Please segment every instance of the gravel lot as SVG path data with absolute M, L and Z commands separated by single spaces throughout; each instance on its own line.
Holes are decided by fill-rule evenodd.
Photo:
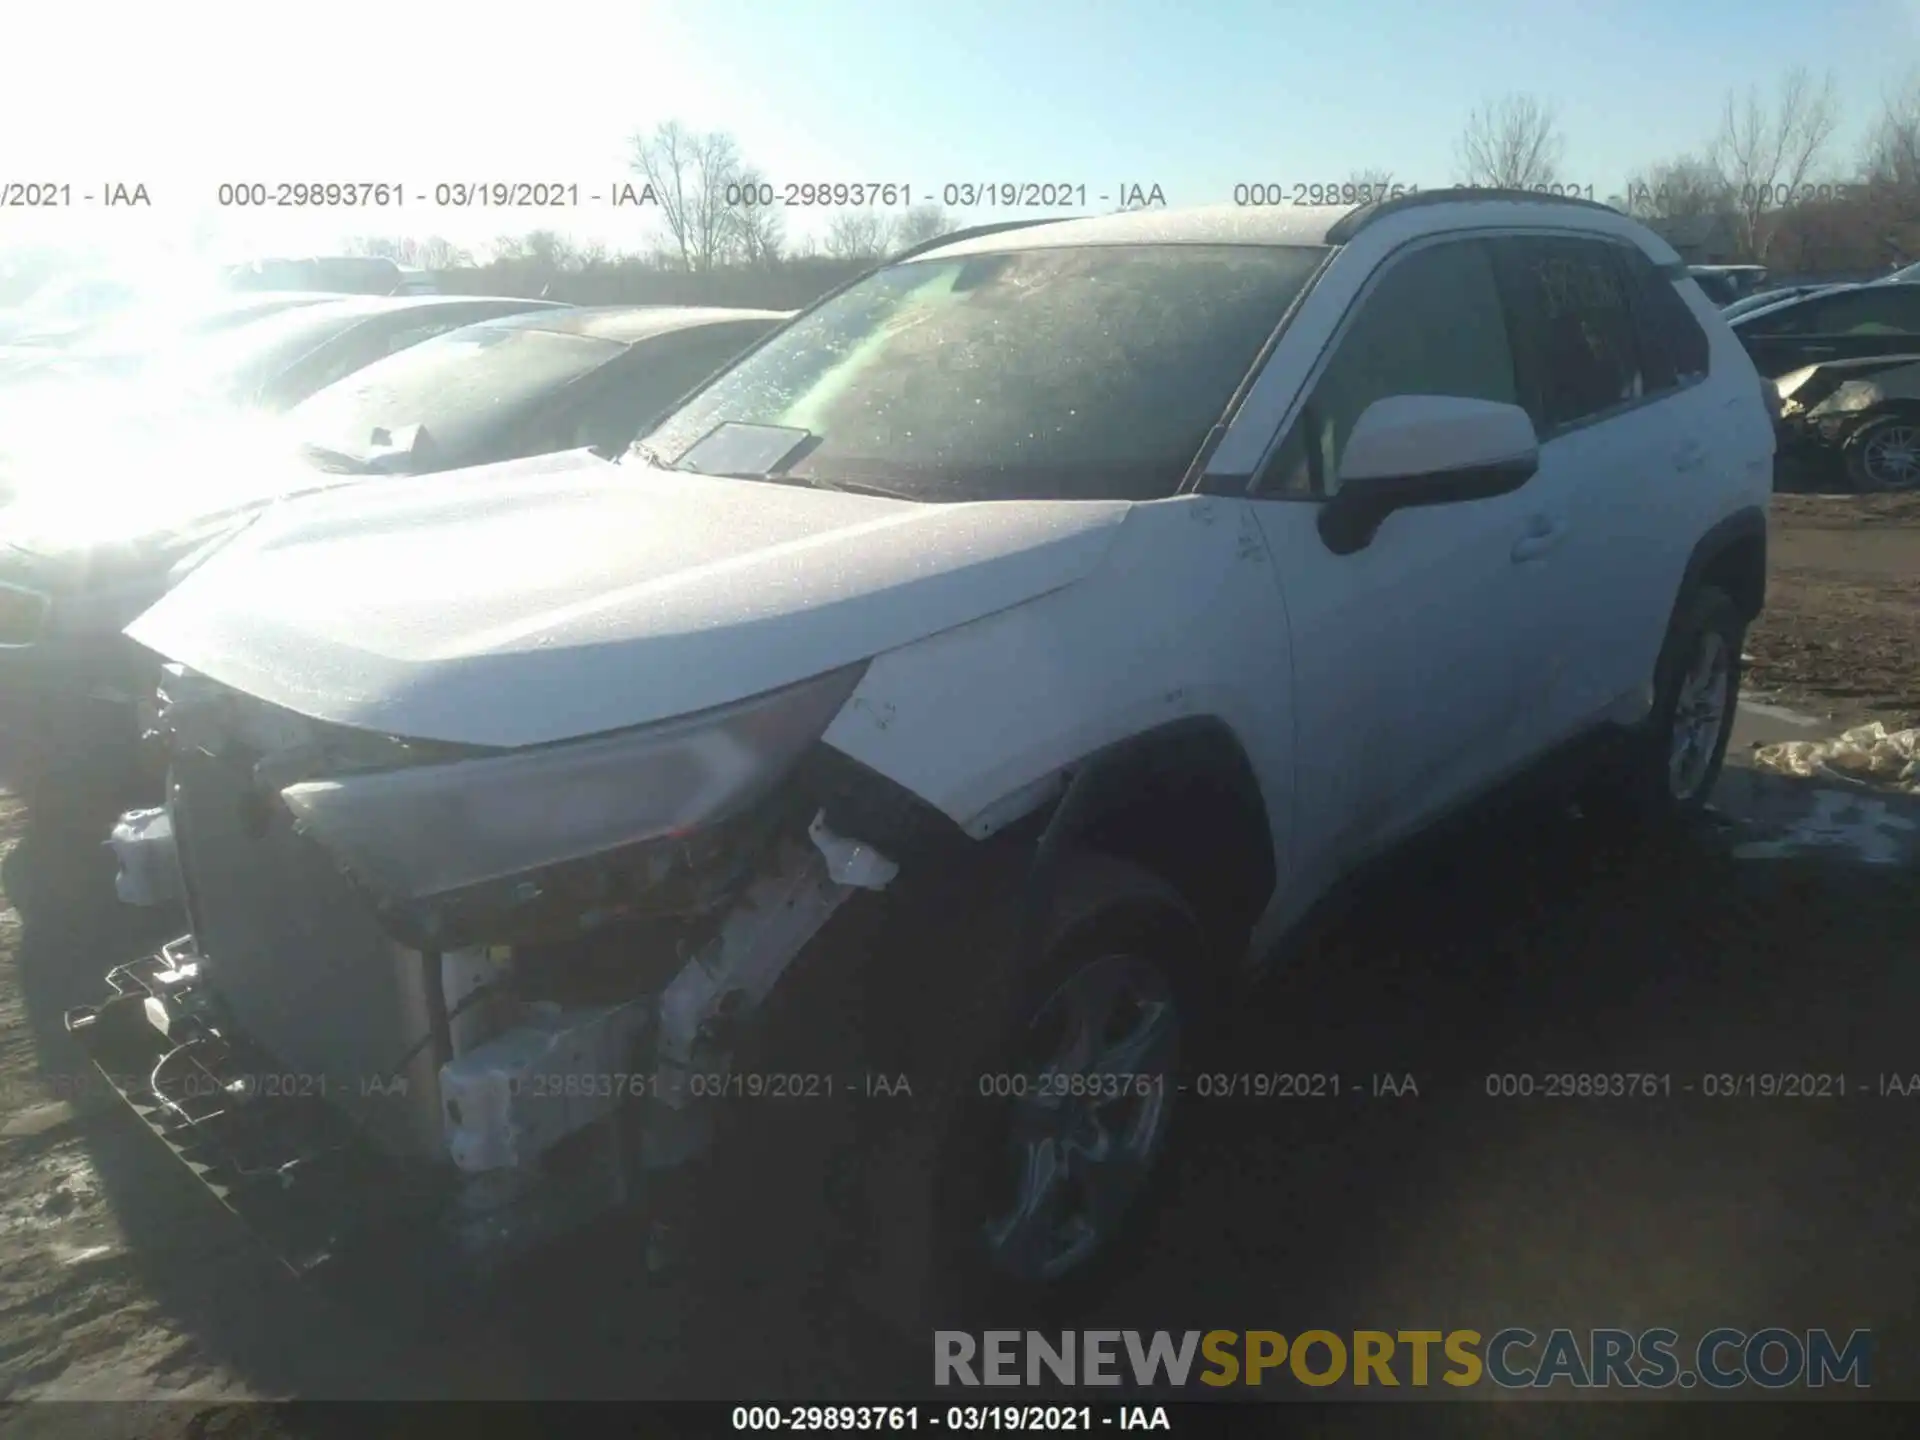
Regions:
M 1671 1325 L 1685 1334 L 1718 1325 L 1869 1326 L 1878 1332 L 1877 1392 L 1920 1399 L 1920 1323 L 1912 1278 L 1920 1269 L 1920 1100 L 1856 1094 L 1882 1074 L 1920 1071 L 1909 1030 L 1920 981 L 1920 888 L 1911 869 L 1808 859 L 1741 861 L 1733 824 L 1636 854 L 1608 852 L 1564 817 L 1522 816 L 1400 865 L 1294 952 L 1222 1046 L 1217 1069 L 1411 1073 L 1418 1098 L 1194 1103 L 1188 1166 L 1150 1255 L 1101 1308 L 1106 1324 L 1135 1328 Z M 684 1395 L 862 1399 L 923 1388 L 930 1356 L 889 1336 L 840 1295 L 735 1297 L 647 1286 L 617 1243 L 565 1254 L 497 1311 L 445 1320 L 430 1337 L 294 1287 L 90 1077 L 59 1026 L 64 1006 L 94 998 L 100 972 L 170 932 L 113 900 L 103 828 L 121 806 L 108 778 L 75 773 L 0 802 L 0 1397 L 146 1401 L 112 1406 L 25 1405 L 6 1416 L 16 1434 L 239 1435 L 324 1424 L 236 1408 L 246 1397 Z M 1769 612 L 1750 640 L 1752 688 L 1817 714 L 1920 724 L 1920 500 L 1785 496 L 1777 512 Z M 1668 1099 L 1571 1103 L 1487 1098 L 1488 1074 L 1572 1070 L 1670 1072 L 1675 1090 L 1710 1073 L 1809 1071 L 1849 1076 L 1846 1101 Z

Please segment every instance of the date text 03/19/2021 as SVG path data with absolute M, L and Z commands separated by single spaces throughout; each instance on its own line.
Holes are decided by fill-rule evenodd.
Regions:
M 914 1433 L 920 1431 L 966 1433 L 1023 1432 L 1174 1431 L 1174 1413 L 1187 1418 L 1211 1408 L 1201 1405 L 1110 1404 L 1046 1405 L 1017 1404 L 928 1406 L 922 1405 L 737 1405 L 730 1408 L 729 1428 L 735 1432 L 820 1433 L 857 1431 Z

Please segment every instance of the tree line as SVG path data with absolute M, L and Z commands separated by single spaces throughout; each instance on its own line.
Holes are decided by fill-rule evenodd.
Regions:
M 788 308 L 806 303 L 882 258 L 966 223 L 941 205 L 925 204 L 894 212 L 871 206 L 833 209 L 821 234 L 789 234 L 786 211 L 776 205 L 741 203 L 767 182 L 731 134 L 669 121 L 628 138 L 628 169 L 651 192 L 657 225 L 637 252 L 619 252 L 544 228 L 468 248 L 440 236 L 365 236 L 348 244 L 355 253 L 382 255 L 433 272 L 447 291 L 540 295 L 581 303 L 696 303 Z M 1710 248 L 1715 258 L 1767 264 L 1778 273 L 1872 272 L 1920 258 L 1920 70 L 1880 102 L 1864 140 L 1848 155 L 1836 145 L 1842 117 L 1837 82 L 1796 66 L 1772 85 L 1728 92 L 1715 129 L 1687 150 L 1641 168 L 1611 195 L 1592 195 L 1665 231 L 1678 244 Z M 1553 106 L 1535 94 L 1517 92 L 1487 99 L 1471 110 L 1455 143 L 1453 184 L 1589 194 L 1593 186 L 1570 184 L 1565 169 L 1566 135 Z M 43 267 L 21 255 L 0 278 L 0 300 L 19 299 L 43 276 Z M 1392 189 L 1394 170 L 1354 169 L 1338 190 L 1363 196 Z
M 501 238 L 481 257 L 439 238 L 363 240 L 356 247 L 441 273 L 448 288 L 533 293 L 583 302 L 799 305 L 884 257 L 963 223 L 940 205 L 920 205 L 894 215 L 870 206 L 834 210 L 822 234 L 792 237 L 781 207 L 739 202 L 766 182 L 732 135 L 669 121 L 629 139 L 629 168 L 653 193 L 659 225 L 641 253 L 616 255 L 547 230 Z M 1863 142 L 1849 155 L 1835 145 L 1842 117 L 1837 81 L 1795 66 L 1772 85 L 1728 92 L 1715 130 L 1691 149 L 1636 170 L 1615 193 L 1591 196 L 1646 221 L 1679 243 L 1711 248 L 1719 259 L 1768 264 L 1781 272 L 1873 272 L 1920 257 L 1920 70 L 1881 102 Z M 1487 99 L 1471 110 L 1455 143 L 1453 184 L 1588 194 L 1593 187 L 1569 183 L 1564 164 L 1566 134 L 1553 106 L 1536 94 L 1517 92 Z M 1384 193 L 1396 182 L 1394 170 L 1352 170 L 1347 181 L 1360 195 Z
M 1696 237 L 1731 261 L 1769 265 L 1778 272 L 1873 272 L 1920 258 L 1920 70 L 1881 101 L 1862 140 L 1850 155 L 1836 145 L 1843 118 L 1839 87 L 1832 73 L 1817 78 L 1804 67 L 1792 67 L 1770 88 L 1754 86 L 1725 95 L 1715 129 L 1690 149 L 1649 165 L 1629 176 L 1622 191 L 1604 197 L 1608 203 L 1675 237 Z M 1515 93 L 1475 110 L 1456 150 L 1467 183 L 1534 188 L 1561 182 L 1564 135 L 1551 107 L 1534 96 Z

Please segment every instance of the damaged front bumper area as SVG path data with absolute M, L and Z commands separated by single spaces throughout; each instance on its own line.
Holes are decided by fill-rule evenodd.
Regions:
M 687 1177 L 713 1137 L 715 1076 L 725 1076 L 741 1025 L 852 895 L 887 888 L 899 868 L 888 855 L 837 832 L 818 787 L 798 783 L 799 763 L 852 685 L 839 675 L 798 696 L 644 736 L 621 755 L 622 736 L 478 758 L 325 731 L 175 670 L 160 715 L 174 752 L 167 807 L 126 816 L 113 836 L 123 900 L 185 906 L 191 931 L 153 955 L 111 971 L 104 1001 L 68 1012 L 67 1027 L 145 1123 L 295 1271 L 389 1269 L 396 1254 L 454 1284 L 484 1276 L 609 1210 L 636 1206 L 653 1219 L 664 1256 L 689 1204 Z

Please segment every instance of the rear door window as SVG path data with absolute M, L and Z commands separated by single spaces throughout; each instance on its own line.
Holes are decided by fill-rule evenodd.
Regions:
M 1511 313 L 1527 392 L 1526 402 L 1542 434 L 1595 419 L 1643 397 L 1647 386 L 1626 275 L 1615 259 L 1616 247 L 1602 241 L 1570 236 L 1518 236 L 1491 240 L 1502 289 Z
M 1646 392 L 1651 395 L 1673 389 L 1704 376 L 1708 372 L 1710 346 L 1706 334 L 1669 277 L 1636 247 L 1615 247 L 1628 284 Z

